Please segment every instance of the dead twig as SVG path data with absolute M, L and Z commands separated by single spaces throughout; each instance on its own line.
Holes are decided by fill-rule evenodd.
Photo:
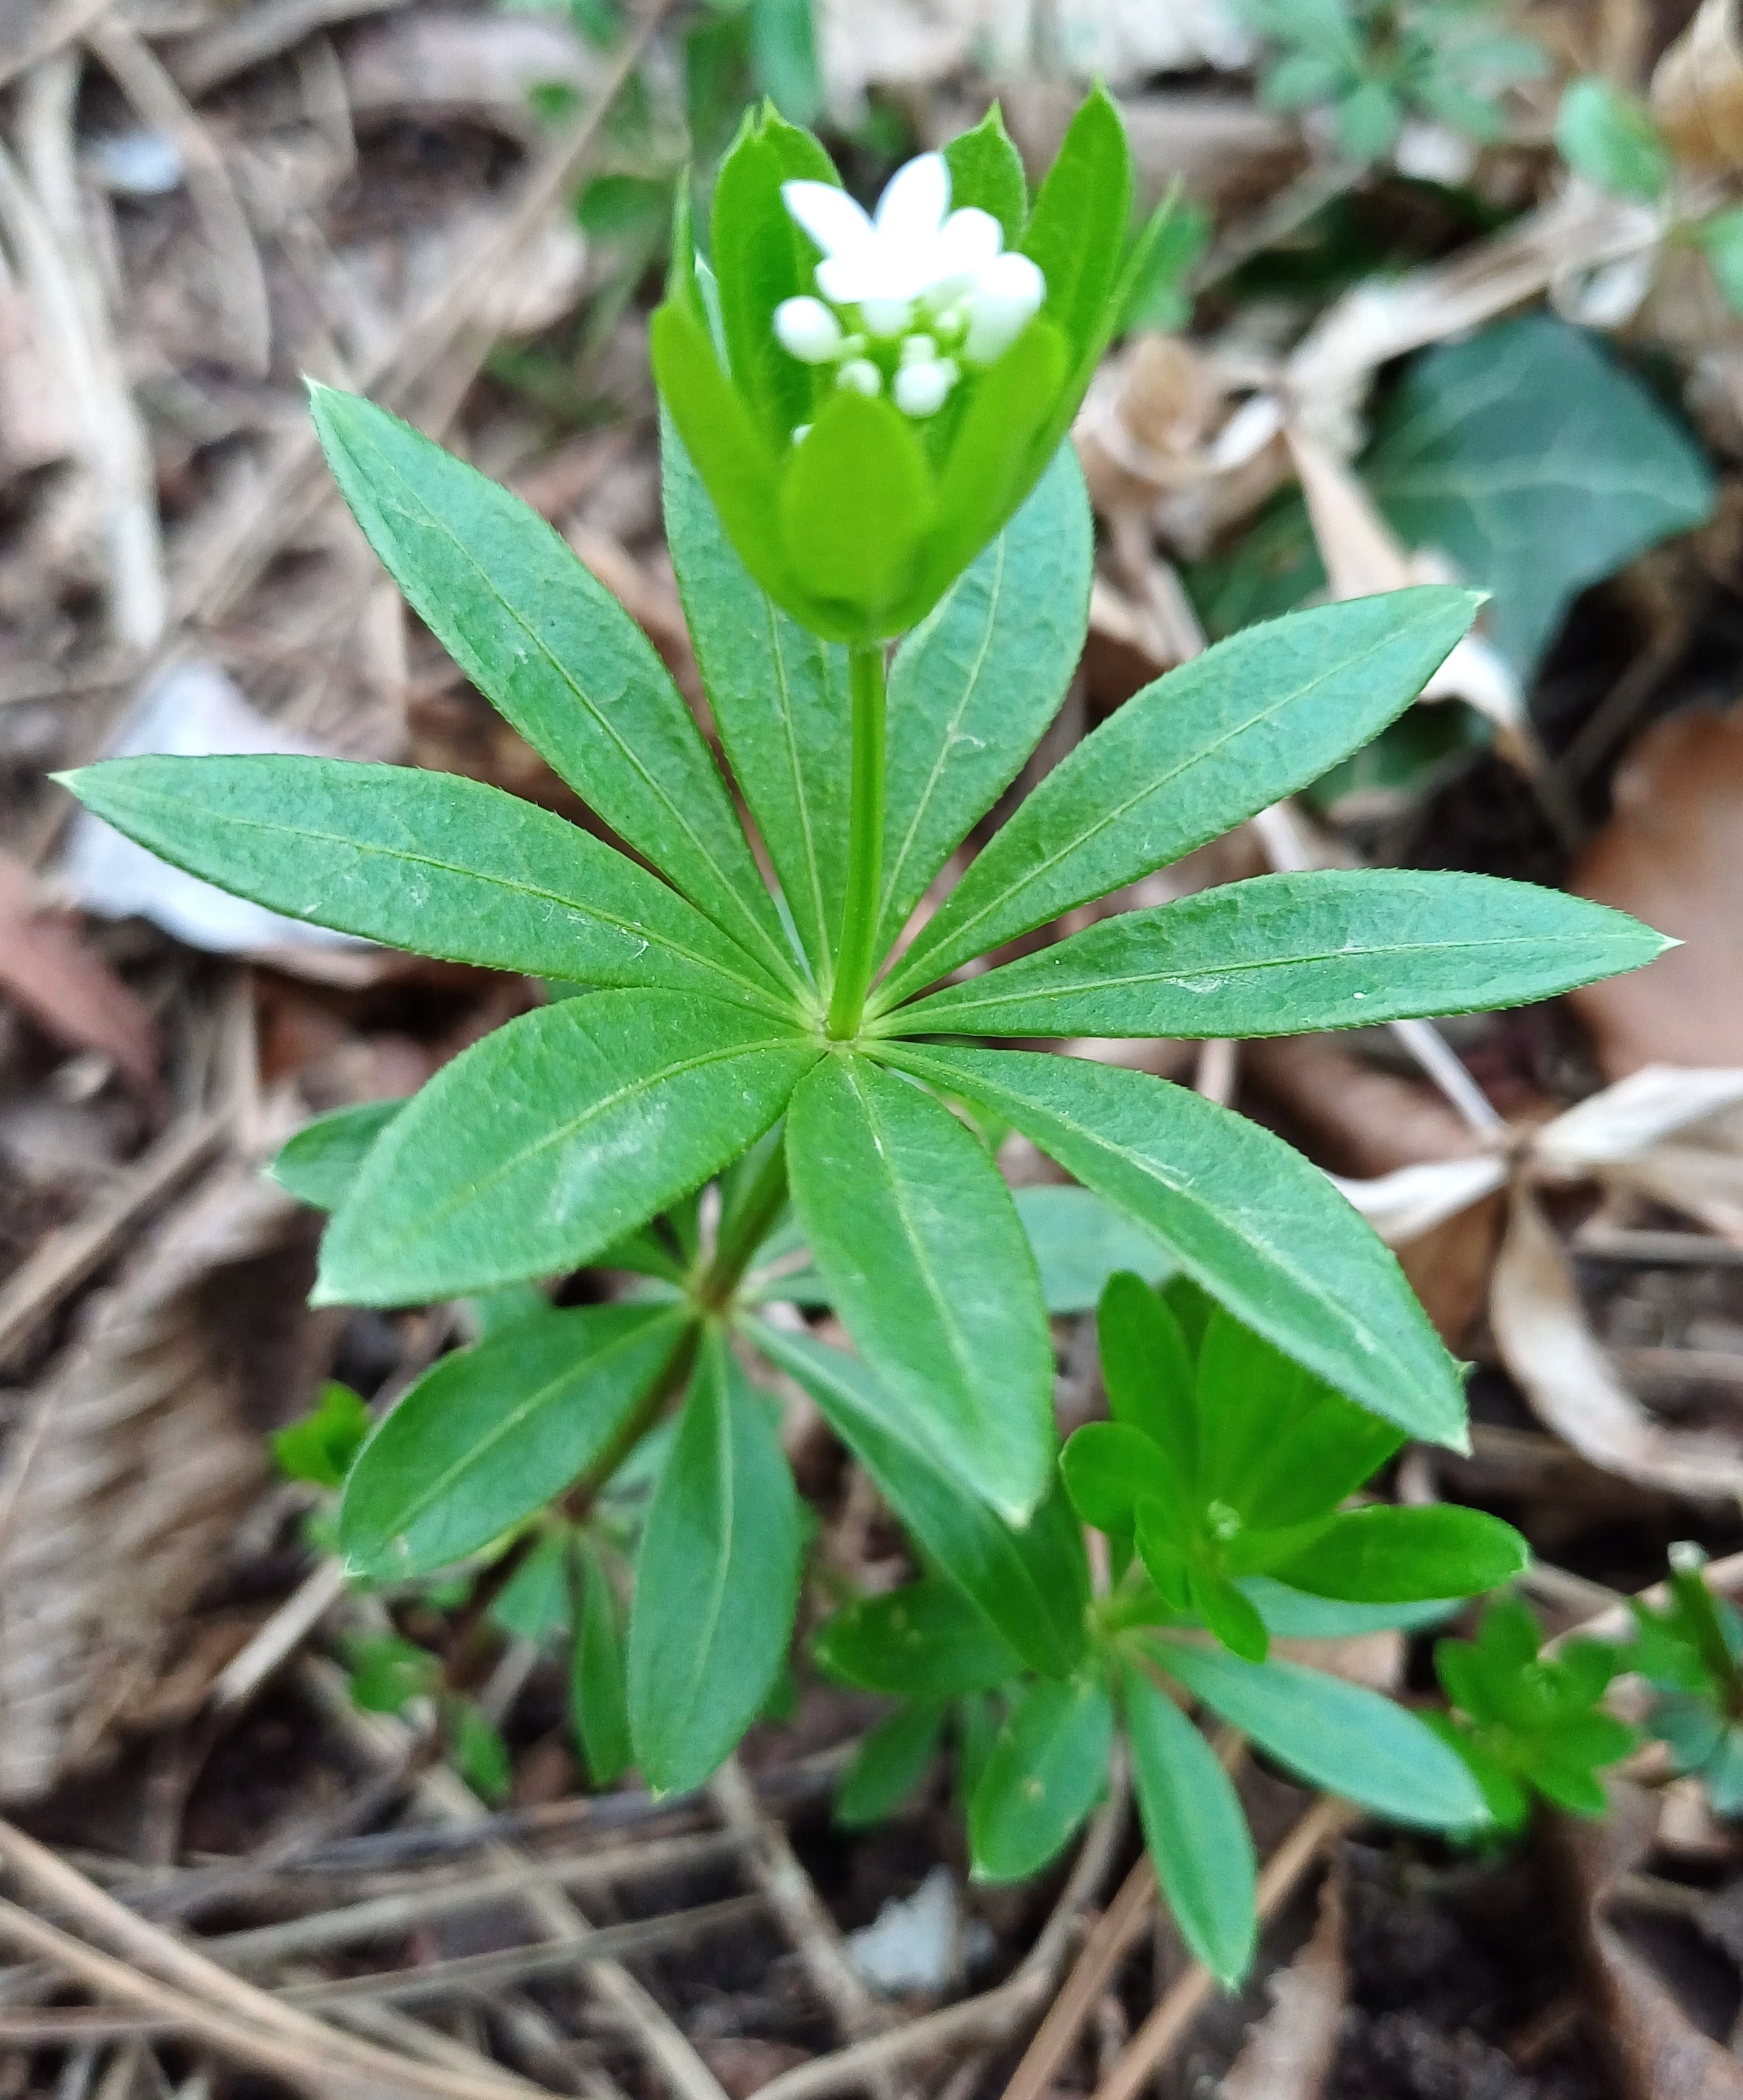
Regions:
M 0 221 L 61 360 L 81 426 L 79 456 L 98 495 L 108 570 L 108 616 L 113 638 L 123 648 L 143 653 L 158 644 L 167 623 L 168 602 L 153 456 L 142 417 L 130 390 L 98 270 L 90 254 L 76 163 L 74 119 L 81 64 L 77 53 L 66 51 L 39 63 L 25 75 L 19 100 L 16 135 L 24 171 L 0 148 Z
M 265 376 L 270 363 L 271 316 L 265 277 L 250 227 L 218 148 L 172 77 L 136 30 L 119 16 L 106 13 L 84 33 L 86 44 L 115 80 L 144 124 L 172 139 L 180 155 L 191 198 L 206 233 L 224 289 L 235 364 L 251 376 Z
M 67 1294 L 86 1280 L 113 1251 L 141 1214 L 166 1196 L 211 1157 L 224 1135 L 222 1118 L 194 1114 L 176 1123 L 86 1211 L 44 1240 L 0 1289 L 0 1365 Z M 3 1533 L 5 1515 L 0 1510 L 0 1533 Z
M 1151 2011 L 1096 2091 L 1093 2100 L 1134 2100 L 1165 2061 L 1215 1990 L 1215 1980 L 1207 1968 L 1195 1963 L 1177 1980 Z M 1318 1856 L 1356 1819 L 1358 1811 L 1347 1802 L 1323 1796 L 1301 1817 L 1266 1864 L 1257 1881 L 1257 1908 L 1261 1924 L 1269 1921 L 1291 1896 Z
M 504 2072 L 477 2076 L 402 2060 L 373 2045 L 340 2033 L 247 1986 L 235 1987 L 269 2010 L 271 2018 L 250 2017 L 183 1990 L 94 1948 L 9 1900 L 0 1899 L 0 1933 L 55 1965 L 88 1988 L 145 2011 L 151 2018 L 188 2032 L 227 2057 L 279 2075 L 315 2100 L 337 2100 L 337 2096 L 401 2093 L 434 2100 L 521 2100 L 539 2089 Z
M 838 1930 L 788 1841 L 785 1830 L 764 1812 L 735 1756 L 728 1758 L 709 1784 L 708 1793 L 727 1828 L 745 1845 L 750 1873 L 798 1949 L 811 1983 L 850 2038 L 886 2023 L 863 1980 L 847 1959 Z
M 995 1988 L 785 2071 L 759 2089 L 757 2100 L 813 2100 L 864 2083 L 898 2066 L 942 2050 L 1002 2040 L 1032 2015 L 1048 1996 L 1082 1913 L 1107 1872 L 1126 1829 L 1127 1801 L 1124 1772 L 1116 1775 L 1111 1798 L 1091 1823 L 1065 1886 L 1036 1943 L 1013 1975 Z

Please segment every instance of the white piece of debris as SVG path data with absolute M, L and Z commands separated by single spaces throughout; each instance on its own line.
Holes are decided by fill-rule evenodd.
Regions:
M 370 943 L 291 919 L 227 893 L 160 858 L 82 810 L 73 822 L 59 874 L 68 898 L 86 911 L 108 918 L 146 917 L 187 944 L 223 955 L 317 946 L 369 951 Z M 147 688 L 105 757 L 293 754 L 330 756 L 255 712 L 227 674 L 209 662 L 186 659 L 167 667 Z
M 847 1936 L 845 1947 L 852 1965 L 871 1987 L 888 1995 L 942 1992 L 956 1979 L 979 1952 L 976 1943 L 987 1935 L 980 1921 L 963 1919 L 959 1891 L 951 1870 L 940 1864 L 931 1870 L 911 1895 L 886 1903 L 872 1924 Z

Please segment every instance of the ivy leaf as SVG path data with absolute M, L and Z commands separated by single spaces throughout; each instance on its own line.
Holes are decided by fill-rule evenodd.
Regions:
M 1241 632 L 1147 686 L 1096 730 L 1049 774 L 979 857 L 873 1000 L 878 1013 L 968 960 L 1073 907 L 1151 873 L 1311 781 L 1401 712 L 1469 626 L 1478 602 L 1469 592 L 1434 585 L 1333 604 Z
M 704 1340 L 693 1383 L 644 1528 L 637 1562 L 627 1659 L 627 1700 L 635 1754 L 650 1787 L 659 1794 L 698 1786 L 730 1753 L 760 1709 L 785 1658 L 796 1606 L 801 1543 L 794 1485 L 766 1401 L 746 1382 L 716 1333 Z
M 1437 1829 L 1467 1830 L 1486 1821 L 1484 1799 L 1464 1761 L 1415 1714 L 1367 1688 L 1284 1661 L 1249 1662 L 1221 1651 L 1152 1637 L 1147 1649 L 1165 1670 L 1220 1716 L 1302 1779 L 1398 1823 Z
M 1543 887 L 1469 874 L 1365 868 L 1274 875 L 1221 886 L 1173 903 L 1115 915 L 1055 945 L 932 995 L 890 1018 L 905 1034 L 1041 1036 L 1250 1037 L 1305 1032 L 1527 1004 L 1649 962 L 1674 943 L 1624 914 Z
M 688 707 L 640 629 L 548 525 L 511 494 L 369 401 L 319 386 L 311 388 L 312 416 L 337 483 L 359 524 L 412 607 L 469 677 L 562 779 L 632 848 L 662 870 L 699 909 L 790 987 L 799 986 L 790 949 L 727 791 Z
M 883 885 L 874 951 L 881 955 L 894 943 L 938 869 L 1014 779 L 1059 708 L 1081 651 L 1094 551 L 1089 505 L 1073 448 L 1063 445 L 1016 516 L 897 650 L 889 676 Z
M 1146 1842 L 1169 1906 L 1191 1952 L 1229 1989 L 1238 1983 L 1250 1965 L 1257 1938 L 1257 1868 L 1251 1835 L 1233 1785 L 1204 1737 L 1178 1707 L 1140 1670 L 1127 1665 L 1120 1680 L 1134 1784 Z
M 1024 1689 L 997 1733 L 969 1804 L 969 1832 L 975 1875 L 987 1881 L 1015 1881 L 1037 1873 L 1063 1847 L 1104 1789 L 1112 1738 L 1113 1714 L 1107 1691 L 1099 1680 L 1085 1675 L 1067 1683 L 1041 1682 Z
M 1045 1675 L 1064 1677 L 1076 1665 L 1085 1647 L 1089 1577 L 1081 1536 L 1056 1491 L 1021 1530 L 1008 1526 L 938 1462 L 920 1422 L 893 1399 L 865 1364 L 806 1335 L 785 1333 L 758 1322 L 748 1328 L 751 1338 L 770 1361 L 796 1379 L 815 1401 L 831 1427 L 869 1474 L 923 1554 L 979 1607 L 1025 1664 Z
M 605 1452 L 628 1415 L 671 1363 L 684 1337 L 686 1317 L 678 1308 L 618 1305 L 545 1312 L 519 1321 L 493 1339 L 445 1357 L 424 1374 L 375 1431 L 351 1469 L 341 1512 L 340 1542 L 354 1570 L 376 1579 L 408 1578 L 453 1564 L 485 1546 L 564 1489 Z
M 836 1308 L 857 1345 L 912 1420 L 927 1424 L 935 1451 L 962 1483 L 1014 1522 L 1023 1523 L 1040 1502 L 1050 1476 L 1054 1452 L 1052 1350 L 1032 1254 L 1004 1179 L 961 1121 L 925 1091 L 862 1058 L 839 1056 L 820 1063 L 792 1097 L 787 1139 L 794 1205 Z
M 325 1237 L 316 1295 L 319 1303 L 396 1304 L 425 1301 L 579 1266 L 728 1163 L 773 1123 L 817 1049 L 722 1004 L 665 991 L 612 992 L 566 1001 L 514 1019 L 442 1069 L 379 1138 Z
M 1702 454 L 1686 431 L 1587 330 L 1543 314 L 1522 316 L 1427 352 L 1408 368 L 1362 468 L 1389 521 L 1408 546 L 1441 548 L 1464 575 L 1494 592 L 1488 614 L 1490 636 L 1525 677 L 1536 668 L 1576 595 L 1664 539 L 1701 526 L 1712 514 L 1715 486 Z
M 1456 1370 L 1391 1254 L 1320 1172 L 1273 1135 L 1191 1092 L 1143 1074 L 1045 1053 L 890 1045 L 883 1048 L 891 1062 L 978 1101 L 1008 1120 L 1079 1180 L 1142 1221 L 1169 1246 L 1186 1273 L 1261 1335 L 1367 1409 L 1411 1434 L 1458 1449 L 1466 1445 L 1464 1406 Z

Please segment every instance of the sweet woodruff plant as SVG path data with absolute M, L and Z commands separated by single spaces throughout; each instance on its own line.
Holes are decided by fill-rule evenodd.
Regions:
M 613 1303 L 557 1312 L 542 1299 L 436 1365 L 372 1434 L 346 1480 L 340 1536 L 355 1570 L 388 1579 L 455 1564 L 548 1523 L 588 1529 L 624 1468 L 654 1483 L 634 1529 L 634 1595 L 622 1651 L 594 1586 L 579 1606 L 592 1711 L 622 1709 L 625 1749 L 658 1789 L 698 1784 L 755 1718 L 789 1651 L 803 1531 L 770 1407 L 743 1369 L 780 1342 L 755 1308 L 772 1297 L 832 1304 L 857 1350 L 799 1365 L 833 1427 L 879 1484 L 954 1609 L 997 1641 L 1000 1668 L 1063 1688 L 1036 1711 L 1102 1715 L 1111 1686 L 1167 1767 L 1204 1772 L 1107 1609 L 1098 1611 L 1059 1484 L 1049 1318 L 1032 1246 L 992 1153 L 1017 1129 L 1277 1361 L 1375 1435 L 1464 1442 L 1460 1377 L 1388 1252 L 1318 1171 L 1272 1135 L 1191 1092 L 1122 1066 L 997 1044 L 1055 1038 L 1261 1036 L 1516 1004 L 1648 961 L 1665 943 L 1636 922 L 1573 897 L 1465 874 L 1378 870 L 1274 875 L 1112 915 L 1003 962 L 983 960 L 1175 859 L 1310 782 L 1397 717 L 1468 626 L 1477 600 L 1437 587 L 1327 606 L 1240 633 L 1139 692 L 1045 775 L 915 931 L 915 908 L 1046 730 L 1086 633 L 1093 528 L 1067 431 L 1160 223 L 1129 238 L 1130 165 L 1116 112 L 1100 94 L 1081 108 L 1034 200 L 997 117 L 898 172 L 869 215 L 847 195 L 818 141 L 768 112 L 749 121 L 719 175 L 704 258 L 684 232 L 654 329 L 669 543 L 725 769 L 645 637 L 548 526 L 508 493 L 368 401 L 317 387 L 315 423 L 344 496 L 419 615 L 614 841 L 466 777 L 308 757 L 124 758 L 71 776 L 86 806 L 175 863 L 279 911 L 403 949 L 545 979 L 552 995 L 456 1057 L 409 1102 L 328 1117 L 287 1148 L 279 1178 L 331 1210 L 317 1287 L 321 1303 L 405 1306 L 601 1267 L 624 1273 Z M 1247 1590 L 1389 1537 L 1382 1521 L 1282 1538 L 1229 1454 L 1188 1459 L 1180 1363 L 1175 1410 L 1125 1423 L 1136 1504 L 1098 1502 L 1087 1456 L 1067 1479 L 1172 1625 L 1204 1623 L 1235 1657 L 1215 1665 L 1169 1635 L 1166 1673 L 1216 1705 L 1215 1671 L 1259 1667 L 1265 1612 Z M 1327 1461 L 1333 1500 L 1362 1473 Z

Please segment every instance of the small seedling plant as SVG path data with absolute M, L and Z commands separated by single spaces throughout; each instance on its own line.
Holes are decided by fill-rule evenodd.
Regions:
M 1443 1639 L 1435 1645 L 1435 1670 L 1454 1713 L 1432 1718 L 1445 1738 L 1466 1760 L 1496 1827 L 1508 1833 L 1525 1829 L 1537 1798 L 1574 1815 L 1596 1818 L 1606 1814 L 1608 1804 L 1600 1772 L 1631 1754 L 1638 1739 L 1629 1724 L 1604 1710 L 1603 1701 L 1613 1679 L 1632 1666 L 1628 1652 L 1612 1643 L 1578 1637 L 1546 1653 L 1543 1629 L 1528 1604 L 1508 1596 L 1486 1607 L 1474 1640 Z
M 845 1777 L 838 1811 L 851 1824 L 889 1812 L 918 1783 L 953 1714 L 975 1873 L 996 1881 L 1032 1875 L 1059 1853 L 1105 1792 L 1116 1743 L 1123 1740 L 1156 1875 L 1190 1948 L 1226 1984 L 1248 1970 L 1257 1935 L 1254 1851 L 1231 1779 L 1186 1710 L 1195 1702 L 1301 1778 L 1404 1824 L 1464 1833 L 1486 1821 L 1484 1798 L 1464 1761 L 1415 1714 L 1371 1691 L 1269 1653 L 1273 1634 L 1323 1638 L 1410 1622 L 1516 1576 L 1529 1557 L 1519 1534 L 1490 1515 L 1455 1507 L 1345 1506 L 1403 1440 L 1397 1429 L 1358 1408 L 1219 1308 L 1186 1277 L 1159 1291 L 1129 1272 L 1109 1281 L 1097 1320 L 1109 1420 L 1079 1428 L 1063 1448 L 1061 1473 L 1071 1513 L 1101 1535 L 1107 1577 L 1097 1595 L 1080 1531 L 1055 1500 L 1030 1529 L 1057 1530 L 1052 1575 L 1059 1628 L 1086 1627 L 1069 1676 L 1037 1674 L 958 1585 L 940 1574 L 846 1607 L 820 1630 L 816 1653 L 830 1674 L 905 1701 L 866 1740 Z M 823 1384 L 820 1344 L 771 1342 L 771 1349 L 815 1392 Z
M 1670 1548 L 1667 1599 L 1661 1608 L 1638 1599 L 1632 1605 L 1638 1636 L 1623 1665 L 1645 1679 L 1655 1693 L 1644 1722 L 1648 1733 L 1666 1744 L 1679 1771 L 1700 1776 L 1714 1813 L 1728 1818 L 1743 1812 L 1743 1623 L 1729 1600 L 1713 1595 L 1702 1575 L 1705 1552 L 1690 1542 Z
M 1499 92 L 1511 83 L 1538 77 L 1547 69 L 1544 51 L 1530 40 L 1505 33 L 1497 10 L 1486 0 L 1246 0 L 1244 12 L 1274 49 L 1261 74 L 1261 97 L 1274 108 L 1328 108 L 1339 150 L 1351 161 L 1366 164 L 1390 154 L 1408 117 L 1427 118 L 1483 143 L 1499 139 L 1504 128 Z
M 277 1168 L 287 1186 L 330 1207 L 315 1295 L 320 1304 L 398 1307 L 604 1267 L 633 1280 L 614 1303 L 539 1310 L 437 1364 L 371 1436 L 346 1480 L 340 1538 L 359 1572 L 404 1580 L 488 1548 L 559 1495 L 578 1521 L 654 1437 L 660 1462 L 638 1529 L 623 1669 L 627 1743 L 654 1789 L 694 1786 L 730 1752 L 784 1667 L 799 1585 L 803 1520 L 775 1420 L 737 1351 L 782 1233 L 796 1234 L 858 1352 L 817 1401 L 935 1564 L 1037 1674 L 1068 1687 L 1085 1651 L 1074 1530 L 1058 1495 L 1050 1328 L 1035 1256 L 1007 1185 L 971 1120 L 1019 1131 L 1273 1348 L 1397 1431 L 1457 1447 L 1466 1434 L 1460 1377 L 1389 1254 L 1315 1167 L 1240 1117 L 1146 1074 L 1001 1041 L 1279 1034 L 1520 1003 L 1649 960 L 1666 944 L 1638 923 L 1578 898 L 1469 875 L 1386 870 L 1277 875 L 1119 915 L 991 968 L 985 959 L 1172 861 L 1311 781 L 1401 713 L 1473 619 L 1473 594 L 1437 586 L 1323 607 L 1239 634 L 1140 692 L 1046 774 L 918 926 L 915 912 L 960 845 L 1014 781 L 1059 705 L 1085 637 L 1093 530 L 1067 430 L 1117 318 L 1149 270 L 1166 213 L 1131 236 L 1132 168 L 1118 114 L 1100 93 L 1083 104 L 1034 198 L 997 117 L 899 171 L 870 214 L 847 196 L 820 143 L 765 109 L 747 123 L 720 172 L 706 259 L 684 232 L 650 341 L 662 403 L 665 516 L 680 590 L 728 775 L 647 638 L 548 527 L 502 489 L 368 401 L 316 388 L 315 421 L 343 495 L 412 605 L 475 685 L 587 805 L 608 838 L 468 778 L 306 757 L 115 759 L 70 776 L 87 807 L 176 864 L 291 915 L 425 954 L 543 978 L 568 991 L 470 1047 L 405 1105 L 349 1111 L 294 1140 Z M 1218 1579 L 1195 1547 L 1186 1585 Z
M 1702 251 L 1715 288 L 1731 312 L 1743 314 L 1743 205 L 1730 201 L 1714 207 L 1698 186 L 1679 183 L 1676 160 L 1644 102 L 1599 76 L 1574 81 L 1565 91 L 1557 113 L 1555 143 L 1570 170 L 1600 190 L 1657 210 L 1666 244 L 1690 244 Z

